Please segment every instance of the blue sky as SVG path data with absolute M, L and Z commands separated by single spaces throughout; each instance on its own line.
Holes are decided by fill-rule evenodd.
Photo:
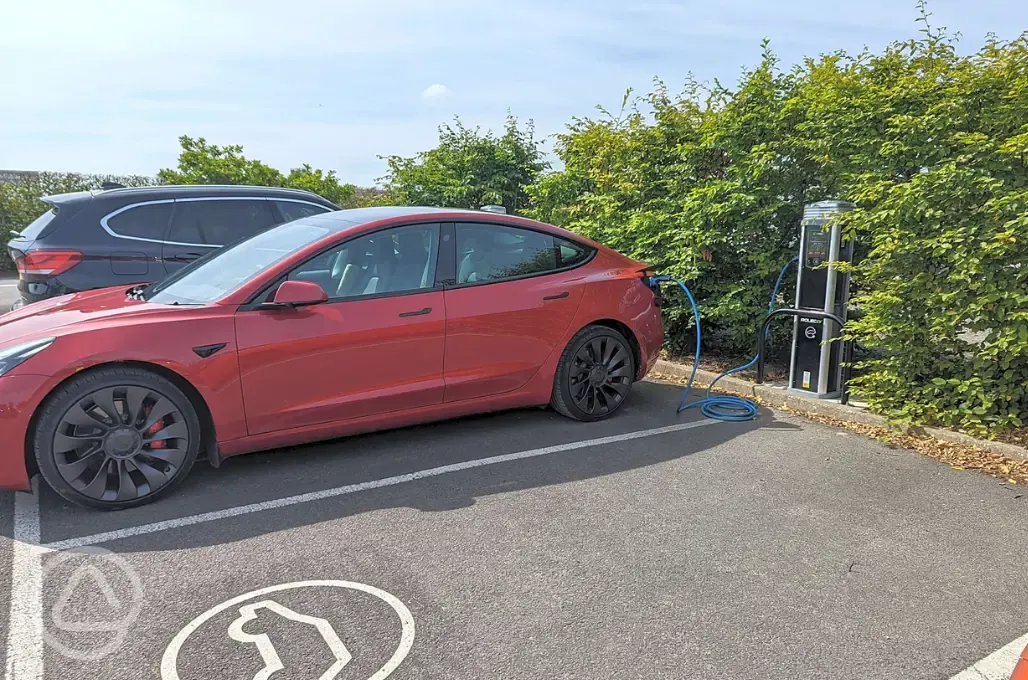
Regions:
M 345 180 L 368 185 L 385 172 L 378 155 L 409 155 L 435 145 L 437 125 L 458 113 L 467 124 L 498 129 L 508 109 L 521 119 L 533 118 L 541 136 L 558 132 L 573 115 L 588 115 L 597 104 L 616 108 L 627 86 L 645 93 L 655 75 L 676 86 L 690 70 L 701 81 L 733 82 L 742 68 L 758 61 L 761 38 L 768 37 L 785 65 L 828 50 L 878 48 L 917 32 L 915 0 L 866 0 L 844 4 L 812 0 L 665 0 L 294 0 L 39 0 L 32 2 L 5 1 L 0 24 L 0 168 L 148 174 L 175 163 L 178 135 L 202 136 L 217 144 L 243 143 L 246 153 L 285 171 L 304 162 L 338 172 Z M 962 32 L 965 52 L 978 48 L 989 31 L 1010 39 L 1028 27 L 1028 2 L 1009 0 L 933 0 L 934 23 Z

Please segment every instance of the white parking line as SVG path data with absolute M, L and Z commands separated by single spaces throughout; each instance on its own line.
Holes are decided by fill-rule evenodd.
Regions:
M 13 558 L 10 594 L 10 613 L 8 621 L 7 652 L 5 676 L 7 680 L 40 680 L 43 676 L 42 564 L 42 555 L 48 550 L 40 546 L 40 529 L 37 478 L 33 483 L 32 493 L 17 492 L 14 499 L 13 544 Z
M 188 526 L 400 484 L 459 471 L 579 449 L 666 434 L 714 424 L 719 421 L 704 420 L 558 445 L 452 464 L 387 478 L 159 522 L 113 531 L 94 534 L 41 545 L 38 478 L 34 478 L 32 494 L 16 492 L 13 529 L 13 563 L 11 577 L 9 626 L 7 639 L 6 680 L 43 680 L 43 666 L 42 556 L 49 552 L 80 547 Z M 954 676 L 949 680 L 1008 680 L 1022 649 L 1028 645 L 1027 633 Z
M 91 545 L 239 516 L 248 514 L 346 495 L 362 491 L 387 487 L 459 471 L 590 447 L 655 436 L 714 424 L 719 421 L 706 419 L 698 421 L 575 442 L 452 464 L 401 475 L 268 501 L 189 516 L 128 528 L 59 541 L 46 545 L 50 550 L 60 550 Z
M 1019 638 L 979 661 L 957 675 L 953 676 L 950 680 L 1009 680 L 1015 666 L 1022 651 L 1028 644 L 1028 633 Z

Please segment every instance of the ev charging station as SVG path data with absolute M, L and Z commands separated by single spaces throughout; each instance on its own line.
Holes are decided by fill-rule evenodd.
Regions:
M 830 314 L 845 322 L 849 296 L 850 277 L 848 272 L 840 272 L 834 263 L 853 261 L 853 242 L 843 239 L 840 225 L 831 217 L 854 209 L 854 204 L 845 201 L 827 200 L 805 206 L 802 221 L 796 299 L 796 311 L 809 310 L 817 314 L 808 316 L 799 314 L 794 317 L 793 341 L 791 350 L 789 391 L 827 399 L 839 398 L 844 392 L 843 364 L 848 359 L 844 355 L 847 343 L 836 340 L 842 334 L 839 324 L 821 313 Z

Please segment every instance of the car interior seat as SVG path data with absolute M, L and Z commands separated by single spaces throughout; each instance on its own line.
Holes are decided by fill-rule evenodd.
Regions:
M 398 232 L 396 239 L 396 245 L 397 255 L 395 268 L 389 290 L 394 291 L 414 290 L 425 286 L 424 278 L 426 273 L 429 253 L 425 245 L 422 229 L 411 229 Z
M 458 271 L 458 283 L 468 283 L 486 280 L 492 268 L 491 262 L 487 261 L 489 255 L 494 254 L 498 246 L 492 233 L 484 229 L 477 229 L 469 235 L 464 245 L 471 250 L 462 259 Z

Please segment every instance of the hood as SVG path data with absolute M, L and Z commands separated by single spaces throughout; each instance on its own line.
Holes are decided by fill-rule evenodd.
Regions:
M 109 324 L 159 313 L 173 312 L 176 308 L 168 305 L 157 305 L 131 298 L 127 295 L 128 287 L 118 286 L 57 297 L 30 304 L 0 316 L 0 347 L 52 335 L 63 335 L 81 326 L 98 322 Z

